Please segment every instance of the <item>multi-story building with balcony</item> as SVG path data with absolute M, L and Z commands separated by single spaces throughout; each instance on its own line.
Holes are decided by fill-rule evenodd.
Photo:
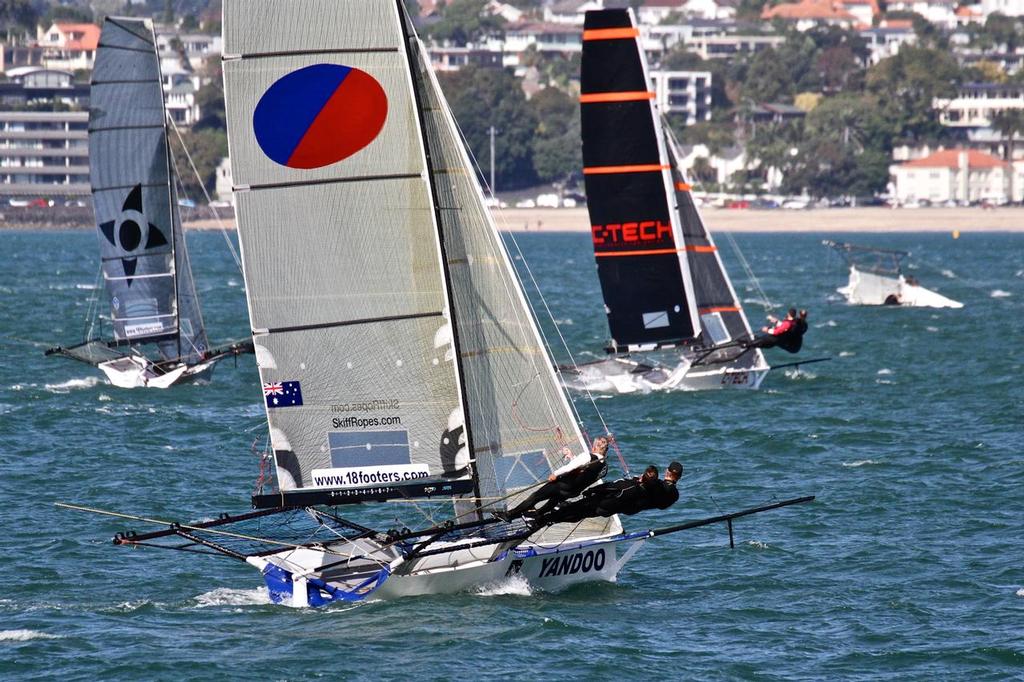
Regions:
M 100 34 L 100 27 L 93 24 L 78 24 L 57 22 L 45 30 L 40 27 L 37 37 L 38 46 L 43 49 L 42 64 L 48 68 L 61 69 L 70 71 L 92 69 Z
M 1024 84 L 980 83 L 967 83 L 960 86 L 956 97 L 951 99 L 936 98 L 933 102 L 933 108 L 938 110 L 940 123 L 947 126 L 961 128 L 974 128 L 989 127 L 995 115 L 1001 112 L 1024 109 Z
M 8 111 L 0 113 L 0 194 L 26 197 L 87 195 L 90 191 L 89 178 L 87 130 L 89 114 L 85 111 L 51 112 Z
M 709 71 L 656 71 L 651 72 L 652 85 L 656 100 L 661 111 L 667 113 L 685 115 L 687 125 L 710 120 L 712 97 L 711 91 L 712 75 Z

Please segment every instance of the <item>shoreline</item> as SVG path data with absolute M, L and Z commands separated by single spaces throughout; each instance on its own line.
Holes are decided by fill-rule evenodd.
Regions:
M 1024 207 L 1003 207 L 991 209 L 978 207 L 895 209 L 884 207 L 864 207 L 791 210 L 777 209 L 770 210 L 703 208 L 700 213 L 711 232 L 844 233 L 925 232 L 1024 232 Z M 492 211 L 499 230 L 518 233 L 589 232 L 589 219 L 586 207 L 554 209 L 546 208 L 523 209 L 509 208 Z M 79 213 L 72 224 L 65 221 L 51 221 L 45 209 L 31 215 L 0 217 L 0 230 L 91 230 L 91 211 L 84 215 Z M 185 221 L 184 228 L 191 230 L 207 230 L 220 229 L 220 224 L 212 219 Z M 221 222 L 227 229 L 234 229 L 234 218 L 223 218 Z

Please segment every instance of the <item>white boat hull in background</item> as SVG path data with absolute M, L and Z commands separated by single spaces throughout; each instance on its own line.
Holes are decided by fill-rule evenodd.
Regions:
M 761 357 L 753 367 L 737 367 L 730 364 L 702 365 L 692 367 L 689 359 L 681 358 L 673 368 L 657 365 L 646 371 L 636 371 L 642 364 L 623 358 L 610 358 L 606 360 L 581 365 L 578 370 L 562 369 L 559 374 L 564 387 L 575 391 L 619 394 L 677 390 L 682 391 L 725 389 L 758 389 L 770 368 Z
M 211 360 L 194 365 L 181 364 L 167 372 L 158 372 L 149 360 L 140 356 L 129 356 L 98 364 L 98 368 L 103 371 L 112 385 L 122 388 L 165 388 L 182 383 L 203 383 L 209 380 L 217 360 Z
M 902 274 L 897 277 L 887 276 L 860 270 L 851 265 L 848 284 L 837 289 L 837 292 L 844 296 L 848 303 L 856 305 L 886 305 L 910 307 L 963 308 L 963 303 L 948 298 L 918 285 L 908 283 Z

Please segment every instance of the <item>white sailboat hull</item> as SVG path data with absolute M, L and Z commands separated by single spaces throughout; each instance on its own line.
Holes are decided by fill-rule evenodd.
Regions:
M 173 385 L 185 383 L 204 383 L 210 379 L 217 360 L 211 360 L 192 365 L 181 364 L 167 372 L 158 372 L 152 362 L 142 356 L 127 356 L 99 364 L 98 368 L 104 373 L 112 385 L 122 388 L 168 388 Z
M 639 363 L 622 358 L 612 358 L 580 366 L 578 370 L 562 370 L 560 374 L 564 387 L 578 391 L 619 394 L 677 390 L 686 391 L 728 389 L 758 389 L 770 368 L 758 352 L 758 361 L 751 367 L 729 363 L 692 366 L 690 360 L 681 357 L 674 367 L 655 366 L 650 371 L 636 371 L 641 367 Z
M 856 305 L 889 305 L 907 307 L 957 308 L 962 308 L 963 304 L 915 284 L 908 283 L 904 276 L 893 277 L 860 270 L 851 265 L 848 284 L 837 289 L 837 292 L 844 296 L 848 303 Z
M 646 537 L 618 535 L 578 540 L 561 545 L 549 545 L 526 542 L 511 548 L 489 546 L 461 549 L 453 545 L 452 551 L 404 562 L 396 557 L 392 564 L 396 568 L 376 588 L 342 600 L 386 599 L 437 594 L 449 594 L 485 589 L 509 580 L 523 580 L 532 588 L 554 592 L 585 582 L 615 582 L 619 572 L 642 545 Z M 283 591 L 268 579 L 272 598 L 276 603 L 296 607 L 321 606 L 309 595 L 316 590 L 305 582 L 303 576 L 319 578 L 318 568 L 353 555 L 351 546 L 333 547 L 331 552 L 308 548 L 287 551 L 267 557 L 252 557 L 248 561 L 266 574 L 265 565 L 270 564 L 290 572 L 289 583 Z M 341 590 L 352 590 L 364 574 L 348 581 L 323 577 L 327 583 Z

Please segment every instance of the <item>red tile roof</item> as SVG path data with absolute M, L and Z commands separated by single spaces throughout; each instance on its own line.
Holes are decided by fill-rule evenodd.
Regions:
M 951 149 L 936 152 L 926 157 L 903 163 L 899 167 L 908 168 L 947 168 L 956 169 L 960 167 L 960 154 L 966 150 L 968 167 L 972 169 L 979 169 L 1005 167 L 1006 163 L 1000 159 L 990 154 L 975 150 Z
M 797 3 L 787 3 L 772 7 L 765 7 L 761 15 L 761 19 L 770 19 L 777 18 L 795 20 L 803 19 L 842 20 L 853 21 L 855 17 L 836 3 L 835 5 L 829 0 L 802 0 Z
M 57 23 L 56 26 L 59 31 L 67 37 L 65 45 L 65 49 L 74 50 L 96 51 L 98 45 L 100 34 L 100 27 L 96 25 L 84 23 Z

